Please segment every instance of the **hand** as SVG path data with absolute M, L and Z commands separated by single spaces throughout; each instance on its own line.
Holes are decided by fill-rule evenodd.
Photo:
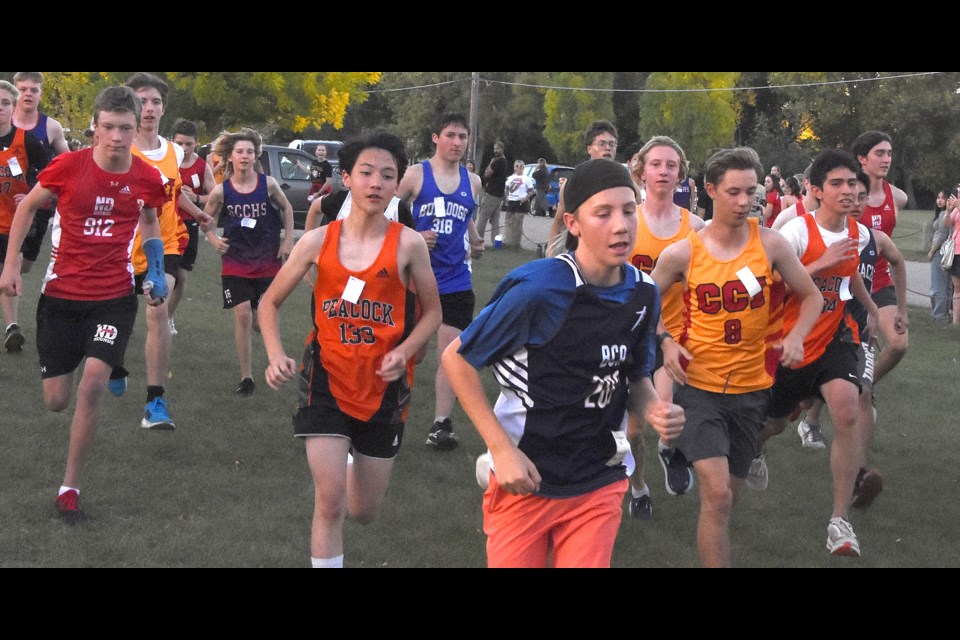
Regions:
M 285 263 L 289 257 L 292 250 L 292 237 L 285 237 L 279 249 L 277 257 L 283 262 Z
M 685 422 L 685 417 L 683 408 L 673 403 L 662 400 L 655 400 L 647 404 L 644 418 L 666 442 L 678 436 L 683 429 Z
M 18 269 L 8 269 L 3 271 L 3 275 L 0 278 L 0 293 L 11 297 L 15 297 L 22 294 L 22 280 Z M 0 264 L 1 269 L 3 264 Z
M 868 312 L 867 320 L 867 330 L 871 338 L 871 342 L 873 342 L 878 334 L 878 310 Z
M 541 477 L 536 467 L 525 454 L 514 445 L 508 450 L 495 453 L 491 452 L 493 458 L 496 478 L 498 483 L 504 490 L 513 495 L 526 495 L 539 491 Z
M 14 201 L 15 205 L 19 205 L 26 197 L 27 194 L 18 193 L 13 196 Z
M 143 294 L 147 302 L 148 306 L 160 306 L 165 300 L 168 293 L 167 288 L 166 277 L 163 273 L 155 281 L 150 279 L 150 275 L 148 273 L 142 285 Z
M 898 310 L 894 317 L 894 323 L 893 325 L 896 333 L 901 335 L 907 333 L 909 325 L 908 315 L 906 310 L 902 310 Z
M 229 241 L 225 238 L 215 235 L 214 235 L 213 239 L 209 239 L 214 248 L 220 255 L 224 255 L 229 248 Z
M 483 239 L 479 239 L 476 241 L 471 243 L 471 257 L 475 259 L 481 258 L 485 250 L 485 245 Z
M 791 368 L 802 362 L 804 355 L 803 341 L 794 338 L 791 332 L 781 340 L 771 346 L 772 349 L 780 351 L 779 363 L 785 367 Z
M 661 350 L 663 351 L 664 365 L 669 376 L 673 380 L 681 384 L 686 384 L 688 380 L 685 370 L 688 363 L 693 360 L 692 354 L 685 348 L 678 344 L 672 338 L 663 341 L 661 344 Z
M 297 365 L 295 361 L 284 353 L 282 353 L 275 358 L 271 358 L 270 362 L 265 372 L 265 377 L 268 384 L 273 390 L 278 390 L 283 383 L 287 382 L 293 378 L 297 371 Z
M 840 241 L 830 245 L 816 262 L 818 270 L 822 270 L 829 269 L 838 265 L 848 259 L 857 255 L 857 242 L 851 238 L 847 237 Z
M 205 212 L 201 209 L 199 213 L 195 218 L 199 224 L 202 232 L 207 233 L 215 228 L 215 222 L 213 217 Z
M 190 186 L 184 185 L 180 188 L 182 193 L 186 194 L 190 201 L 196 203 L 197 195 Z
M 375 373 L 387 382 L 391 382 L 400 378 L 406 371 L 407 361 L 399 349 L 394 349 L 387 353 L 382 360 L 379 368 Z
M 429 230 L 419 232 L 423 237 L 427 244 L 428 250 L 432 250 L 436 246 L 438 234 L 435 231 Z

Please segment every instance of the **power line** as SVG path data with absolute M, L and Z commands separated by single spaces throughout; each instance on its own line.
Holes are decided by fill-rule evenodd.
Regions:
M 899 74 L 887 76 L 871 77 L 801 83 L 743 87 L 693 88 L 649 89 L 632 89 L 577 87 L 523 83 L 482 78 L 478 79 L 488 85 L 496 84 L 548 90 L 569 91 L 634 93 L 698 93 L 721 92 L 750 91 L 795 88 L 803 88 L 844 84 L 881 81 L 942 74 L 944 72 L 919 72 L 917 73 Z M 461 79 L 407 87 L 368 90 L 367 93 L 383 93 L 436 87 L 470 81 L 470 77 Z

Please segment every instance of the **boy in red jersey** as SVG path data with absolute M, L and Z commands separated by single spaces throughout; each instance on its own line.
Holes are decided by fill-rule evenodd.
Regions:
M 300 373 L 300 406 L 294 420 L 294 435 L 305 438 L 307 458 L 315 486 L 315 505 L 311 534 L 312 567 L 343 567 L 343 524 L 347 515 L 364 525 L 373 521 L 387 489 L 394 459 L 401 444 L 411 392 L 415 354 L 438 328 L 442 317 L 439 296 L 425 239 L 420 234 L 383 216 L 408 165 L 401 140 L 390 134 L 377 132 L 346 143 L 339 152 L 344 185 L 352 191 L 352 211 L 348 217 L 304 233 L 260 302 L 262 333 L 270 363 L 266 370 L 266 381 L 274 390 L 297 375 L 296 362 L 285 353 L 280 339 L 278 309 L 314 264 L 319 272 L 314 286 L 313 329 L 308 338 Z M 423 314 L 414 324 L 415 304 L 410 287 L 414 284 Z M 352 450 L 354 462 L 347 461 Z
M 145 290 L 149 289 L 148 305 L 159 305 L 168 293 L 163 274 L 163 248 L 155 210 L 167 199 L 163 180 L 156 170 L 130 153 L 139 128 L 140 100 L 128 87 L 109 87 L 99 94 L 94 105 L 94 129 L 98 144 L 93 148 L 58 156 L 38 177 L 37 184 L 18 207 L 10 236 L 11 246 L 20 246 L 30 228 L 37 209 L 52 196 L 58 196 L 58 210 L 54 220 L 51 260 L 41 291 L 37 314 L 37 341 L 46 407 L 60 412 L 70 404 L 75 370 L 86 356 L 70 433 L 70 445 L 64 478 L 56 504 L 62 519 L 71 524 L 85 518 L 79 499 L 80 478 L 93 443 L 111 370 L 122 361 L 137 312 L 130 253 L 134 233 L 139 227 L 148 261 Z M 22 288 L 17 252 L 8 252 L 0 286 L 7 295 L 20 295 Z

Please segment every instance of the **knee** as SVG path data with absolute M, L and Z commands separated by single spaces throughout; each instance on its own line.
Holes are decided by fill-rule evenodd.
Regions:
M 379 511 L 379 505 L 372 505 L 350 511 L 349 515 L 351 520 L 362 525 L 367 525 L 373 522 L 376 518 Z
M 69 392 L 58 392 L 44 393 L 44 403 L 47 410 L 54 412 L 60 412 L 64 410 L 68 407 L 70 400 L 70 396 Z
M 236 323 L 238 328 L 245 330 L 249 330 L 253 324 L 253 316 L 249 308 L 236 307 Z
M 328 523 L 342 522 L 345 518 L 346 514 L 346 506 L 345 501 L 342 495 L 337 496 L 333 496 L 325 494 L 318 494 L 315 501 L 315 510 L 314 515 L 315 519 Z
M 716 480 L 710 479 L 703 480 L 701 476 L 700 481 L 700 487 L 701 509 L 706 513 L 718 518 L 729 518 L 733 503 L 733 493 L 729 481 Z

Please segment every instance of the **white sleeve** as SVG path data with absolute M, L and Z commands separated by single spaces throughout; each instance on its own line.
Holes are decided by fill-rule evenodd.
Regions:
M 802 217 L 788 221 L 779 231 L 788 241 L 795 251 L 798 258 L 802 257 L 806 250 L 808 242 L 807 226 Z

